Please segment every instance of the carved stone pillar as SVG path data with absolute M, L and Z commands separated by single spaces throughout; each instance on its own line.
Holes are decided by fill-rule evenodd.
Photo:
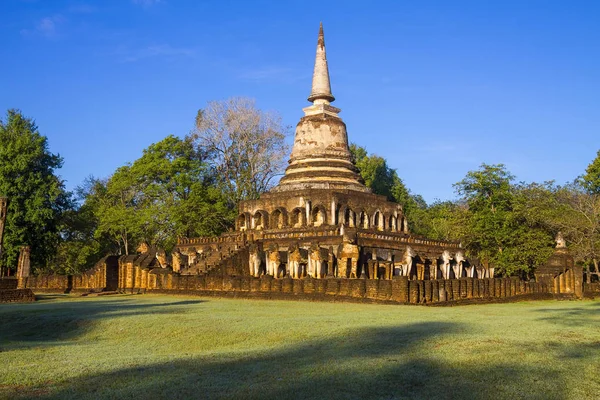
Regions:
M 425 278 L 425 264 L 422 262 L 418 262 L 416 263 L 417 275 L 417 279 L 420 280 L 424 280 Z
M 559 293 L 565 293 L 566 291 L 566 289 L 565 274 L 563 273 L 559 275 Z
M 18 287 L 23 289 L 26 285 L 26 281 L 30 274 L 30 246 L 22 246 L 20 249 L 19 259 L 18 260 L 17 271 Z
M 572 293 L 573 284 L 572 280 L 572 269 L 569 269 L 563 273 L 565 276 L 565 293 Z

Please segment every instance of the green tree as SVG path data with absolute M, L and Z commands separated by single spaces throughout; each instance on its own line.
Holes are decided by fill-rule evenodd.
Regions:
M 141 233 L 142 227 L 140 222 L 142 218 L 139 207 L 141 193 L 139 184 L 131 172 L 131 166 L 127 165 L 121 167 L 104 183 L 99 182 L 93 195 L 98 197 L 92 200 L 98 204 L 97 213 L 98 221 L 97 236 L 105 234 L 113 239 L 119 250 L 119 254 L 129 254 L 132 245 L 139 237 Z
M 406 187 L 401 179 L 398 175 L 396 170 L 389 167 L 385 159 L 376 155 L 369 155 L 365 148 L 351 143 L 350 149 L 354 162 L 367 187 L 371 188 L 373 193 L 385 196 L 390 200 L 402 205 L 406 217 L 411 230 L 418 226 L 418 210 L 426 209 L 426 204 L 422 197 L 418 195 L 413 195 Z
M 119 168 L 105 184 L 98 184 L 89 199 L 97 205 L 98 222 L 97 235 L 105 234 L 111 237 L 122 253 L 129 254 L 135 244 L 142 242 L 170 249 L 175 245 L 177 237 L 185 236 L 189 237 L 219 234 L 233 225 L 234 212 L 226 197 L 216 185 L 215 170 L 208 165 L 205 154 L 199 150 L 189 138 L 181 139 L 174 136 L 169 136 L 159 142 L 151 145 L 144 151 L 142 156 L 132 164 Z
M 448 201 L 440 201 L 438 200 L 428 206 L 421 206 L 417 209 L 413 211 L 415 222 L 414 233 L 432 239 L 450 241 L 460 241 L 463 235 L 467 209 L 464 204 L 458 202 Z
M 8 212 L 4 237 L 4 249 L 1 262 L 4 267 L 11 269 L 16 267 L 20 246 L 25 245 L 31 246 L 31 262 L 34 267 L 44 268 L 46 264 L 55 254 L 59 238 L 59 227 L 63 211 L 71 207 L 70 197 L 65 190 L 63 183 L 54 172 L 62 166 L 63 159 L 49 151 L 47 138 L 39 133 L 38 128 L 33 120 L 25 117 L 17 110 L 8 110 L 5 121 L 0 120 L 0 194 L 9 198 Z
M 588 186 L 582 186 L 580 181 L 560 188 L 557 192 L 560 213 L 555 218 L 558 227 L 563 233 L 568 245 L 576 260 L 584 264 L 587 270 L 587 281 L 590 283 L 592 272 L 599 278 L 600 248 L 600 194 L 591 193 Z
M 471 256 L 478 257 L 483 263 L 495 267 L 498 272 L 507 275 L 518 273 L 526 273 L 545 262 L 552 253 L 553 233 L 541 217 L 532 215 L 528 208 L 534 198 L 527 196 L 537 192 L 532 187 L 512 185 L 514 178 L 502 164 L 494 165 L 482 164 L 479 170 L 469 172 L 463 180 L 454 185 L 467 208 L 462 221 L 461 239 Z
M 600 150 L 599 150 L 595 159 L 588 166 L 584 175 L 580 178 L 581 186 L 586 189 L 587 192 L 591 194 L 600 195 Z
M 82 272 L 92 267 L 103 255 L 118 253 L 118 249 L 107 234 L 101 234 L 97 233 L 99 222 L 97 214 L 98 205 L 93 194 L 104 185 L 102 181 L 89 176 L 76 190 L 77 207 L 64 211 L 60 226 L 60 237 L 56 255 L 49 264 L 49 269 L 56 273 L 67 274 L 74 274 Z

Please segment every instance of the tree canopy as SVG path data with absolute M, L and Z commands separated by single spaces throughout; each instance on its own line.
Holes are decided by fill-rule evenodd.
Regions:
M 540 218 L 528 214 L 529 197 L 527 187 L 516 186 L 512 183 L 514 178 L 502 164 L 492 165 L 482 164 L 479 170 L 468 172 L 466 177 L 454 186 L 467 208 L 462 221 L 461 240 L 471 255 L 479 258 L 482 263 L 492 266 L 505 275 L 513 274 L 519 271 L 526 273 L 544 262 L 552 253 L 553 233 L 540 222 Z
M 595 159 L 590 163 L 586 169 L 585 174 L 581 176 L 580 181 L 583 188 L 591 194 L 600 195 L 600 150 L 599 150 Z
M 105 183 L 98 181 L 87 200 L 94 205 L 98 219 L 96 236 L 104 234 L 110 236 L 123 254 L 131 253 L 131 245 L 143 242 L 169 249 L 173 247 L 177 238 L 182 236 L 193 237 L 219 234 L 232 225 L 234 214 L 225 196 L 215 185 L 216 180 L 215 171 L 208 164 L 204 153 L 196 148 L 189 138 L 181 139 L 171 135 L 145 149 L 142 156 L 131 164 L 120 167 Z

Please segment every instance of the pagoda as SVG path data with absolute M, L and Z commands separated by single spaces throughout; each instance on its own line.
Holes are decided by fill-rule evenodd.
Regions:
M 346 126 L 339 115 L 341 110 L 331 105 L 335 99 L 332 92 L 322 23 L 318 37 L 311 92 L 307 100 L 313 104 L 303 109 L 304 115 L 296 126 L 294 144 L 285 173 L 276 187 L 261 195 L 259 199 L 240 202 L 234 231 L 212 238 L 181 238 L 173 255 L 173 269 L 183 274 L 216 274 L 284 277 L 297 279 L 308 277 L 320 279 L 329 277 L 383 279 L 391 279 L 395 275 L 402 275 L 417 279 L 431 279 L 474 276 L 476 271 L 468 265 L 458 243 L 431 240 L 410 234 L 402 205 L 390 201 L 384 196 L 373 194 L 361 178 L 350 153 Z

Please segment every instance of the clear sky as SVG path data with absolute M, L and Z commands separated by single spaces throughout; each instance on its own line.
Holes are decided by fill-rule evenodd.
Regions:
M 422 195 L 428 202 L 455 198 L 452 185 L 483 163 L 504 163 L 519 180 L 540 182 L 551 179 L 563 184 L 582 174 L 600 148 L 600 1 L 503 0 L 491 1 L 240 1 L 128 0 L 83 1 L 71 0 L 0 0 L 0 111 L 15 107 L 36 120 L 42 134 L 48 137 L 51 150 L 64 156 L 64 166 L 59 172 L 71 190 L 87 176 L 107 177 L 118 167 L 139 157 L 143 149 L 169 134 L 184 135 L 192 129 L 196 112 L 209 101 L 236 96 L 254 97 L 261 109 L 279 111 L 286 125 L 295 126 L 308 102 L 319 22 L 323 20 L 333 95 L 347 125 L 350 140 L 387 159 L 411 191 Z

